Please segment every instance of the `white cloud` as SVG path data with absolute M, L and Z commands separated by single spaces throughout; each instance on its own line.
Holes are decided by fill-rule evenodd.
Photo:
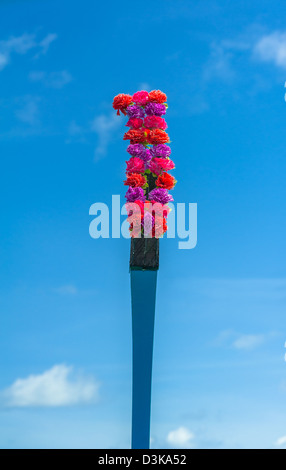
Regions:
M 258 40 L 254 46 L 253 51 L 257 58 L 261 60 L 266 62 L 270 62 L 274 63 L 278 67 L 286 68 L 286 33 L 279 32 L 275 32 L 264 36 Z
M 263 334 L 242 334 L 230 329 L 219 332 L 221 333 L 216 337 L 212 343 L 213 346 L 233 348 L 239 350 L 252 350 L 267 342 L 272 340 L 277 337 L 277 333 L 275 331 L 271 332 L 267 332 Z
M 91 130 L 98 134 L 98 140 L 97 145 L 95 151 L 95 159 L 98 160 L 106 155 L 108 145 L 112 138 L 114 130 L 121 126 L 121 121 L 115 113 L 111 113 L 110 115 L 105 115 L 103 114 L 98 116 L 92 121 L 91 126 Z
M 64 285 L 54 289 L 54 292 L 65 295 L 74 295 L 78 293 L 78 290 L 76 286 L 72 284 L 68 284 L 70 285 Z
M 194 434 L 189 431 L 186 427 L 181 427 L 169 432 L 167 436 L 167 442 L 171 445 L 175 447 L 182 448 L 186 448 L 190 446 L 192 441 L 194 437 Z
M 27 96 L 22 99 L 21 100 L 21 106 L 15 113 L 17 118 L 22 122 L 31 126 L 36 126 L 39 122 L 39 111 L 38 107 L 39 97 Z
M 286 435 L 284 436 L 283 436 L 277 439 L 276 443 L 274 444 L 277 446 L 282 446 L 286 445 Z
M 42 54 L 46 54 L 49 48 L 50 44 L 56 40 L 58 36 L 54 33 L 50 33 L 39 43 L 40 51 L 38 54 L 38 55 L 42 53 Z
M 222 44 L 211 44 L 211 53 L 209 59 L 204 67 L 203 74 L 203 80 L 206 81 L 212 80 L 214 78 L 218 78 L 226 81 L 233 80 L 235 73 L 231 65 L 232 53 Z
M 151 87 L 147 82 L 143 82 L 139 84 L 138 89 L 139 90 L 144 90 L 150 92 L 152 88 Z
M 53 88 L 61 88 L 72 81 L 72 77 L 66 70 L 58 72 L 54 72 L 34 71 L 30 72 L 29 77 L 30 81 L 37 82 L 42 82 L 46 87 Z
M 241 279 L 198 279 L 192 280 L 194 289 L 199 292 L 213 299 L 235 299 L 238 301 L 242 299 L 248 300 L 253 299 L 271 300 L 272 301 L 286 299 L 286 278 L 274 278 L 270 279 L 264 278 L 259 279 L 253 278 L 243 278 Z M 186 286 L 190 291 L 190 282 L 186 280 Z
M 36 58 L 41 54 L 45 54 L 48 49 L 50 44 L 57 38 L 57 34 L 48 34 L 42 41 L 37 41 L 35 34 L 24 34 L 17 37 L 13 36 L 6 40 L 0 40 L 0 70 L 7 66 L 10 61 L 13 54 L 18 54 L 22 55 L 26 54 L 30 50 L 34 49 L 38 50 Z
M 263 335 L 241 335 L 233 342 L 233 346 L 235 349 L 244 350 L 250 350 L 254 349 L 262 344 L 265 340 L 265 336 Z
M 1 403 L 6 407 L 51 407 L 68 406 L 83 403 L 89 403 L 94 402 L 97 398 L 99 385 L 95 382 L 93 378 L 78 376 L 73 376 L 73 367 L 69 367 L 64 365 L 56 365 L 50 369 L 39 375 L 31 375 L 23 379 L 18 379 L 8 388 L 0 393 Z

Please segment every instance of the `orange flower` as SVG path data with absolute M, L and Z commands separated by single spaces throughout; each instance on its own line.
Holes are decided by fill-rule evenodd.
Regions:
M 124 185 L 130 186 L 133 187 L 143 187 L 146 183 L 146 178 L 140 174 L 136 173 L 130 173 L 127 175 L 127 179 L 124 181 Z
M 117 115 L 120 115 L 120 110 L 125 116 L 126 114 L 125 108 L 131 104 L 132 100 L 132 96 L 131 96 L 127 94 L 118 94 L 118 95 L 114 97 L 113 103 L 113 107 L 116 111 L 117 109 Z
M 164 144 L 170 141 L 168 134 L 164 131 L 160 129 L 151 129 L 147 138 L 148 143 L 155 145 L 162 144 Z
M 143 129 L 131 129 L 125 133 L 123 139 L 124 140 L 128 140 L 130 139 L 131 144 L 141 143 L 145 141 L 146 141 L 146 136 Z
M 149 96 L 149 102 L 154 102 L 159 103 L 161 104 L 166 102 L 167 101 L 167 97 L 165 93 L 164 93 L 159 90 L 154 90 L 150 92 L 149 93 L 148 98 Z

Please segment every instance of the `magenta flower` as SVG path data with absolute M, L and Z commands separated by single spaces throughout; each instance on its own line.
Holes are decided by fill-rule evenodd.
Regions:
M 144 173 L 145 169 L 144 161 L 141 158 L 137 157 L 131 157 L 127 162 L 126 160 L 127 167 L 126 172 L 129 173 Z
M 135 93 L 132 98 L 135 103 L 140 106 L 145 106 L 147 103 L 149 99 L 149 95 L 147 91 L 139 91 Z

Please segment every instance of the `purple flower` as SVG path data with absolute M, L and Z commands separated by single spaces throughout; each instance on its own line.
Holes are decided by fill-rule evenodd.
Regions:
M 162 104 L 151 102 L 152 103 L 148 103 L 145 108 L 145 113 L 148 115 L 162 116 L 162 115 L 166 114 L 166 107 Z M 127 109 L 128 111 L 128 108 Z
M 170 156 L 171 152 L 171 148 L 168 146 L 164 144 L 160 144 L 155 146 L 153 146 L 150 150 L 152 158 L 153 157 L 165 158 Z
M 146 147 L 142 144 L 130 144 L 127 148 L 127 152 L 130 154 L 135 157 L 141 158 L 144 162 L 146 166 L 147 168 L 149 163 L 152 157 L 149 149 L 145 148 Z
M 146 212 L 144 215 L 143 222 L 142 220 L 142 225 L 144 229 L 144 234 L 150 234 L 151 230 L 155 223 L 155 219 L 151 214 L 150 212 Z
M 143 152 L 141 151 L 145 151 L 145 148 L 143 144 L 130 144 L 127 148 L 127 152 L 131 155 L 135 157 L 140 157 L 140 154 Z
M 154 188 L 149 194 L 149 200 L 151 200 L 162 204 L 166 204 L 171 201 L 173 201 L 173 197 L 169 194 L 168 193 L 167 189 L 159 188 Z
M 151 157 L 150 150 L 148 149 L 144 149 L 140 155 L 139 156 L 145 163 L 148 167 L 148 163 L 151 161 L 152 155 Z
M 136 105 L 131 105 L 126 108 L 126 111 L 129 117 L 140 118 L 144 118 L 144 109 Z
M 133 202 L 137 200 L 145 201 L 144 191 L 143 189 L 139 187 L 135 187 L 135 188 L 130 187 L 126 193 L 125 197 L 128 202 Z

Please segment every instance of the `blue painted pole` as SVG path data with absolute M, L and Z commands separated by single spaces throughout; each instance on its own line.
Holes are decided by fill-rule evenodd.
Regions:
M 132 449 L 149 449 L 150 445 L 150 428 L 151 406 L 152 366 L 154 327 L 157 275 L 157 270 L 131 270 L 131 287 L 132 309 L 132 327 L 133 349 L 133 374 L 132 397 Z

